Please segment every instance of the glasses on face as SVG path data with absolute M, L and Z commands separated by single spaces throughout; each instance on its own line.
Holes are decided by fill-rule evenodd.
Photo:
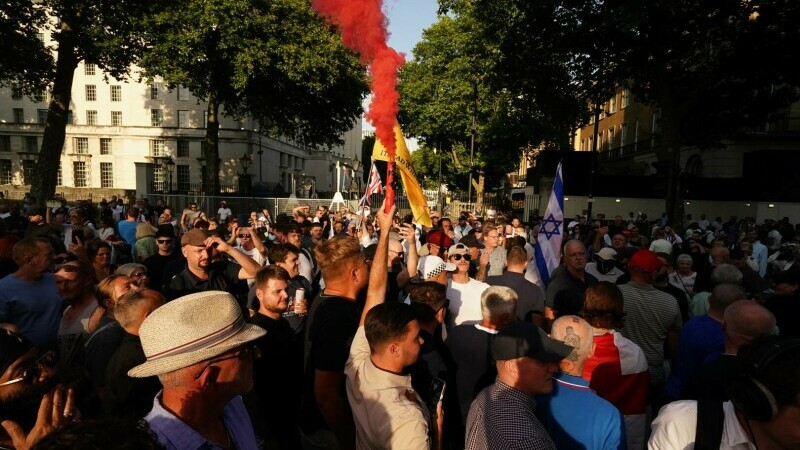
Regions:
M 49 351 L 44 354 L 35 360 L 32 364 L 25 368 L 20 377 L 1 383 L 0 382 L 0 387 L 14 384 L 25 381 L 25 382 L 30 383 L 39 378 L 42 372 L 42 365 L 50 367 L 54 361 L 55 355 L 54 351 Z
M 451 259 L 452 259 L 455 261 L 460 261 L 462 258 L 466 261 L 471 261 L 472 258 L 471 255 L 467 254 L 461 255 L 463 254 L 454 254 L 456 255 L 451 255 Z
M 252 345 L 244 347 L 241 351 L 221 358 L 209 360 L 200 371 L 196 374 L 195 379 L 199 379 L 202 375 L 204 371 L 213 365 L 227 360 L 235 359 L 246 360 L 252 357 L 256 357 L 260 354 L 258 350 L 255 346 Z
M 497 234 L 491 235 L 493 234 L 488 234 L 487 233 L 486 238 L 499 238 L 499 235 Z
M 402 257 L 401 258 L 404 256 L 404 252 L 402 251 L 397 251 L 389 249 L 389 252 L 392 252 L 398 255 L 398 257 Z
M 249 238 L 252 236 L 249 234 L 238 234 L 238 238 Z
M 156 241 L 158 242 L 156 243 L 161 244 L 171 244 L 172 242 L 172 240 L 170 239 L 160 239 Z

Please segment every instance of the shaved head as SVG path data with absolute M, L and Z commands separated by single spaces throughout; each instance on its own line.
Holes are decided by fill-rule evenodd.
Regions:
M 551 337 L 573 347 L 575 350 L 561 361 L 561 369 L 565 372 L 572 375 L 580 376 L 582 372 L 584 364 L 593 351 L 593 334 L 591 325 L 585 320 L 580 317 L 572 315 L 568 315 L 560 317 L 553 322 L 551 330 Z
M 739 347 L 749 343 L 757 337 L 776 334 L 777 329 L 775 315 L 752 299 L 733 302 L 724 312 L 723 328 L 725 336 L 725 352 L 736 354 Z

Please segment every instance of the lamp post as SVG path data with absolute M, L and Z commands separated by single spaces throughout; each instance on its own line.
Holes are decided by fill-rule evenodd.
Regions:
M 172 191 L 172 183 L 174 170 L 176 165 L 174 161 L 170 155 L 164 164 L 166 166 L 167 178 L 168 182 L 166 192 L 171 193 Z
M 200 188 L 201 194 L 204 194 L 205 182 L 206 160 L 206 158 L 202 157 L 198 157 L 197 159 L 201 169 L 201 181 Z
M 239 190 L 242 194 L 249 195 L 251 186 L 250 176 L 248 172 L 249 167 L 252 163 L 252 159 L 245 149 L 245 152 L 243 156 L 238 159 L 243 170 L 242 174 L 239 177 Z
M 262 136 L 261 131 L 262 130 L 258 129 L 253 130 L 258 134 L 258 153 L 257 151 L 259 158 L 259 183 L 263 183 L 263 172 L 262 157 L 263 153 L 262 144 Z

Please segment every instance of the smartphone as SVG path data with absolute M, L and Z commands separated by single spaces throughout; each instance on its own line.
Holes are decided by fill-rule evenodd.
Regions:
M 428 408 L 433 416 L 436 412 L 437 404 L 443 399 L 446 387 L 446 382 L 438 377 L 433 377 L 431 381 L 431 386 L 430 391 L 431 395 L 429 401 Z

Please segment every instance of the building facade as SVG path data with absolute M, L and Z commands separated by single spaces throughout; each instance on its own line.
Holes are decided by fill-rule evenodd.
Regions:
M 137 183 L 137 171 L 144 167 L 152 172 L 153 185 L 146 189 L 183 192 L 201 191 L 203 163 L 201 152 L 206 131 L 207 105 L 184 88 L 169 90 L 162 79 L 149 83 L 135 81 L 135 76 L 128 80 L 117 80 L 100 71 L 94 64 L 81 63 L 75 71 L 69 117 L 57 183 L 57 187 L 82 188 L 88 190 L 143 190 Z M 354 120 L 353 128 L 343 136 L 344 144 L 331 148 L 312 148 L 283 137 L 269 137 L 260 132 L 258 123 L 250 119 L 237 121 L 221 113 L 219 135 L 220 182 L 223 193 L 240 191 L 240 178 L 253 186 L 252 193 L 267 195 L 283 194 L 304 197 L 350 188 L 353 180 L 360 179 L 361 119 Z M 17 88 L 0 87 L 0 190 L 24 189 L 30 179 L 31 171 L 35 170 L 50 98 L 46 91 L 32 99 L 23 96 Z

